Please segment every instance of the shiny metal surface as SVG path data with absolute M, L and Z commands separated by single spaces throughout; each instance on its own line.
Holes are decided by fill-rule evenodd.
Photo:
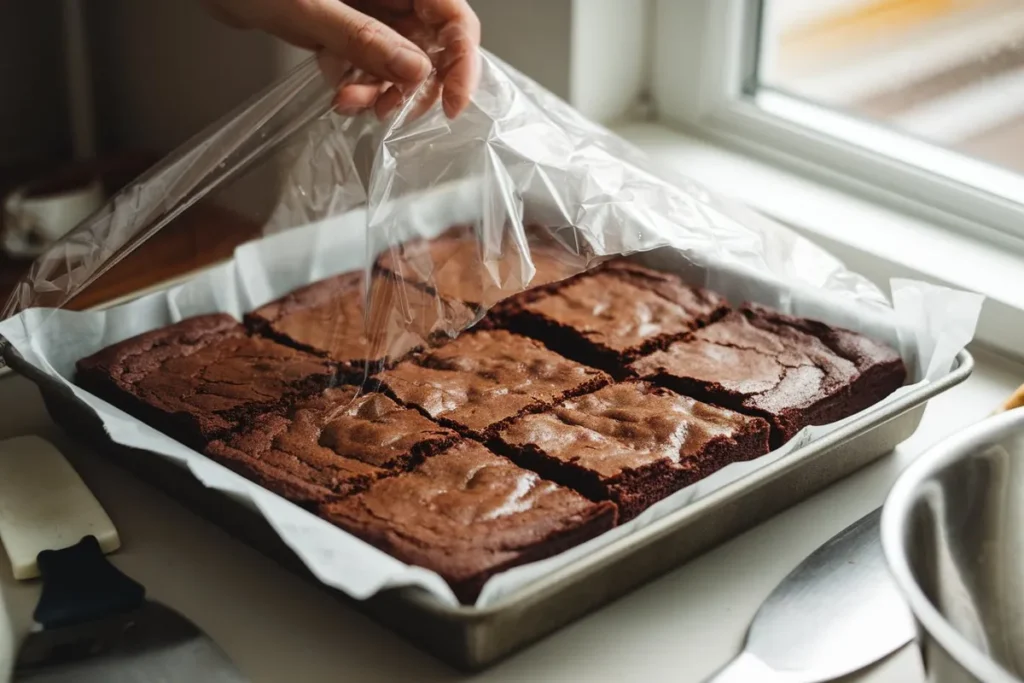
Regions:
M 973 370 L 974 359 L 964 350 L 946 377 L 904 394 L 883 409 L 868 411 L 842 428 L 656 522 L 536 581 L 526 588 L 487 608 L 447 606 L 414 589 L 387 590 L 365 601 L 352 604 L 456 668 L 474 671 L 488 666 L 746 530 L 885 455 L 916 431 L 929 400 L 967 380 Z M 96 450 L 305 578 L 319 584 L 261 517 L 246 506 L 202 486 L 188 470 L 113 444 L 95 417 L 72 395 L 9 348 L 4 354 L 10 368 L 37 384 L 52 418 L 75 438 L 89 443 Z M 344 599 L 340 592 L 327 590 L 329 594 Z
M 708 683 L 785 681 L 789 683 L 818 683 L 832 680 L 859 670 L 880 660 L 912 640 L 915 634 L 913 618 L 888 570 L 879 539 L 880 514 L 880 509 L 866 516 L 843 531 L 813 553 L 782 581 L 757 612 L 748 632 L 744 650 L 736 660 L 710 679 Z
M 919 626 L 922 653 L 931 683 L 1019 683 L 1024 677 L 1024 409 L 1018 409 L 987 420 L 930 449 L 901 475 L 885 504 L 882 525 L 883 547 L 894 577 L 909 602 Z
M 113 623 L 32 632 L 22 646 L 13 680 L 22 683 L 189 683 L 201 681 L 211 683 L 243 683 L 247 680 L 213 641 L 177 612 L 157 603 L 147 602 L 140 610 Z M 53 663 L 53 652 L 78 650 L 95 642 L 97 629 L 112 636 L 108 641 L 109 646 L 96 654 L 60 664 Z

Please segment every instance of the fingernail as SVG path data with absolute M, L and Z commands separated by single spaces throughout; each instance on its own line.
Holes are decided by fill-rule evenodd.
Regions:
M 429 60 L 421 53 L 412 49 L 402 47 L 395 52 L 388 64 L 389 69 L 399 80 L 407 82 L 417 82 L 425 79 L 429 72 L 430 68 Z

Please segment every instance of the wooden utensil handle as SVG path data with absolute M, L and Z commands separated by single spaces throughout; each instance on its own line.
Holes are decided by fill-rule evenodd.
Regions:
M 1021 385 L 1007 401 L 1004 405 L 1003 410 L 1006 411 L 1012 410 L 1018 408 L 1024 407 L 1024 385 Z

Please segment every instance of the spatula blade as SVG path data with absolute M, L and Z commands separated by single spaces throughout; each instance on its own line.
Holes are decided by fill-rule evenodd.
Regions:
M 784 675 L 785 683 L 819 683 L 833 680 L 860 670 L 879 661 L 913 640 L 916 634 L 913 618 L 889 572 L 880 543 L 880 510 L 876 510 L 849 527 L 815 551 L 779 584 L 758 611 L 748 633 L 744 652 L 737 662 L 749 669 L 753 665 L 767 673 L 776 672 Z M 707 683 L 741 680 L 731 665 L 720 672 Z

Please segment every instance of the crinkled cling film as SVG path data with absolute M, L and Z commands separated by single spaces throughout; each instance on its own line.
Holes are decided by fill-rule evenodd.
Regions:
M 388 122 L 379 123 L 369 115 L 347 117 L 330 111 L 331 93 L 312 60 L 192 140 L 114 196 L 108 204 L 37 260 L 6 301 L 5 319 L 31 308 L 80 308 L 75 299 L 97 303 L 82 294 L 99 281 L 119 280 L 118 265 L 129 279 L 148 267 L 178 274 L 213 253 L 229 257 L 234 246 L 254 238 L 327 221 L 365 207 L 363 232 L 370 337 L 379 358 L 424 340 L 452 337 L 480 318 L 493 303 L 538 282 L 530 250 L 539 247 L 560 262 L 558 278 L 574 274 L 609 256 L 670 246 L 708 261 L 725 260 L 763 273 L 878 304 L 886 299 L 868 282 L 846 271 L 839 262 L 786 230 L 718 200 L 689 180 L 660 176 L 641 153 L 491 55 L 484 52 L 481 85 L 468 111 L 452 122 L 437 105 L 424 112 L 415 96 Z M 430 253 L 413 245 L 446 229 L 459 230 L 464 240 L 457 254 Z M 425 291 L 456 294 L 427 301 L 393 288 L 382 272 L 418 283 Z M 171 245 L 168 249 L 141 249 L 148 241 Z M 179 254 L 182 241 L 203 253 Z M 434 202 L 428 215 L 416 204 Z M 298 270 L 310 265 L 308 261 L 291 264 Z M 185 234 L 177 242 L 168 233 Z
M 752 301 L 855 330 L 894 345 L 908 364 L 910 386 L 948 375 L 957 353 L 972 339 L 981 303 L 977 297 L 914 282 L 894 281 L 891 303 L 879 289 L 797 234 L 688 181 L 656 170 L 644 155 L 485 51 L 480 85 L 467 111 L 453 121 L 425 93 L 436 93 L 436 83 L 428 83 L 386 121 L 332 112 L 333 93 L 311 60 L 197 137 L 115 195 L 107 205 L 37 260 L 6 303 L 0 334 L 27 364 L 57 382 L 98 417 L 111 441 L 185 465 L 202 484 L 251 503 L 321 581 L 362 600 L 387 587 L 418 585 L 449 604 L 459 604 L 439 575 L 391 558 L 105 402 L 76 384 L 75 362 L 121 341 L 202 314 L 227 313 L 261 335 L 328 356 L 352 372 L 339 378 L 355 384 L 412 351 L 447 341 L 473 325 L 484 326 L 495 305 L 522 290 L 572 276 L 615 256 L 629 255 L 722 294 L 734 305 Z M 547 560 L 500 573 L 489 580 L 475 604 L 485 606 L 555 568 L 631 532 L 836 429 L 836 424 L 807 428 L 784 446 L 751 462 L 734 463 L 657 503 L 628 523 Z M 246 389 L 248 381 L 213 370 L 201 379 L 217 389 L 211 401 Z M 110 300 L 130 292 L 140 298 L 111 305 Z M 275 324 L 288 309 L 288 327 Z M 911 389 L 907 385 L 874 408 Z

